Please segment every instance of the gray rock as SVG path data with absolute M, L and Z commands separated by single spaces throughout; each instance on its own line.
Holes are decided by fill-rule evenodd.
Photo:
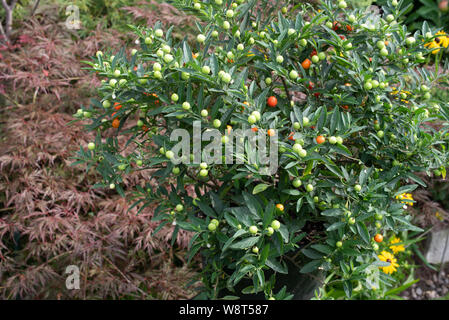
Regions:
M 449 262 L 449 229 L 444 229 L 444 230 L 432 232 L 428 239 L 428 243 L 427 250 L 425 256 L 428 262 L 434 264 L 440 264 L 443 258 L 443 262 Z M 446 249 L 443 253 L 443 251 L 446 246 Z M 442 256 L 444 252 L 444 257 Z
M 422 289 L 418 287 L 416 290 L 416 294 L 419 296 L 423 295 L 422 294 Z

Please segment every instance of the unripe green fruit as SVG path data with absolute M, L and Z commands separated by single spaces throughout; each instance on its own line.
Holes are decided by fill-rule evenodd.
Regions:
M 343 9 L 347 8 L 347 5 L 345 1 L 341 1 L 338 3 L 338 7 L 341 9 Z
M 209 74 L 210 72 L 210 67 L 208 66 L 203 66 L 201 70 L 203 74 L 204 73 L 205 74 Z
M 204 43 L 206 39 L 206 37 L 202 34 L 198 34 L 197 37 L 197 42 L 200 43 Z
M 408 37 L 406 40 L 406 44 L 409 46 L 413 45 L 413 43 L 414 45 L 416 41 L 414 37 Z
M 303 149 L 299 151 L 298 154 L 301 158 L 303 158 L 307 156 L 307 151 Z
M 95 147 L 95 143 L 91 142 L 90 141 L 87 146 L 89 150 L 94 150 L 96 146 Z
M 108 101 L 110 100 L 104 100 L 102 104 L 104 108 L 109 108 L 111 105 L 112 104 Z
M 261 115 L 259 111 L 253 111 L 251 114 L 252 116 L 253 114 L 258 122 L 261 118 Z
M 373 87 L 371 82 L 366 82 L 364 85 L 365 90 L 371 90 Z
M 252 250 L 253 253 L 258 254 L 259 250 L 258 247 L 253 247 Z
M 172 169 L 172 173 L 176 175 L 180 173 L 180 168 L 179 167 L 175 167 Z
M 175 102 L 177 102 L 179 100 L 179 96 L 175 93 L 174 92 L 171 96 L 171 100 Z
M 381 130 L 377 132 L 377 136 L 380 138 L 383 138 L 384 136 L 384 132 Z
M 208 115 L 208 111 L 206 109 L 202 109 L 204 110 L 201 110 L 201 116 L 203 117 L 207 117 Z
M 312 58 L 312 62 L 314 63 L 318 63 L 320 60 L 318 56 L 316 55 L 315 54 Z
M 200 170 L 199 174 L 201 177 L 205 177 L 208 176 L 208 170 L 204 169 Z
M 284 59 L 283 56 L 279 55 L 276 57 L 276 61 L 279 63 L 283 63 Z
M 295 122 L 293 123 L 293 127 L 295 130 L 299 130 L 301 127 L 299 122 Z
M 248 122 L 249 124 L 253 124 L 257 122 L 257 120 L 255 116 L 254 115 L 250 115 L 248 118 Z
M 308 192 L 312 192 L 314 189 L 313 185 L 312 184 L 308 184 L 306 187 L 306 189 Z
M 302 182 L 300 178 L 295 178 L 292 183 L 295 188 L 297 188 L 301 186 L 302 184 Z
M 182 80 L 188 80 L 190 78 L 190 74 L 186 72 L 182 72 L 181 76 Z
M 170 150 L 165 153 L 166 158 L 171 159 L 174 157 L 174 153 Z
M 308 126 L 310 123 L 310 121 L 308 117 L 303 117 L 303 124 L 304 126 Z
M 255 234 L 259 231 L 258 230 L 257 226 L 250 226 L 249 231 L 251 234 Z
M 298 72 L 295 70 L 291 70 L 293 71 L 290 71 L 289 75 L 290 79 L 294 80 L 298 78 Z
M 116 79 L 112 79 L 109 81 L 109 85 L 112 87 L 116 87 L 115 86 L 117 82 L 117 80 Z
M 230 23 L 228 21 L 224 21 L 223 24 L 223 29 L 227 30 L 230 29 Z
M 357 192 L 360 192 L 362 188 L 359 184 L 357 184 L 354 186 L 354 190 Z
M 298 153 L 298 155 L 300 151 L 303 150 L 302 146 L 300 144 L 296 143 L 295 143 L 292 148 L 294 152 Z
M 177 209 L 175 210 L 179 212 L 183 211 L 184 208 L 182 204 L 178 204 L 179 205 L 176 205 L 175 209 Z
M 318 56 L 319 60 L 325 60 L 326 58 L 326 54 L 324 52 L 320 52 L 319 54 L 318 52 Z
M 271 224 L 271 226 L 274 230 L 278 230 L 280 227 L 281 226 L 279 221 L 277 220 L 273 220 Z
M 375 215 L 375 219 L 378 220 L 382 220 L 383 219 L 383 215 L 379 213 L 376 213 Z
M 329 137 L 329 143 L 332 144 L 336 144 L 337 142 L 337 138 L 333 136 Z
M 216 128 L 219 128 L 221 125 L 221 121 L 219 119 L 215 119 L 213 122 L 213 126 Z
M 267 229 L 267 235 L 270 236 L 274 233 L 274 229 L 271 227 L 267 227 L 266 231 Z
M 155 71 L 153 74 L 156 79 L 162 79 L 162 75 L 160 71 Z M 147 81 L 147 79 L 144 79 L 144 82 L 141 84 L 145 84 Z
M 158 37 L 163 37 L 163 31 L 160 29 L 156 29 L 155 31 L 155 35 Z
M 110 190 L 115 189 L 115 184 L 113 183 L 112 182 L 109 186 L 109 188 L 112 189 Z
M 340 241 L 337 241 L 336 243 L 336 247 L 341 248 L 343 245 L 344 244 Z
M 186 101 L 187 102 L 183 102 L 182 107 L 184 110 L 189 110 L 191 107 L 190 103 Z
M 354 225 L 356 221 L 355 220 L 353 217 L 351 217 L 348 222 L 349 222 L 350 225 Z
M 208 230 L 212 232 L 216 230 L 217 229 L 217 225 L 213 223 L 209 223 L 208 228 Z

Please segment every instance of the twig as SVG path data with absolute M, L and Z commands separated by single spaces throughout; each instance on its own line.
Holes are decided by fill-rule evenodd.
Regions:
M 35 12 L 36 11 L 38 6 L 40 2 L 40 0 L 36 0 L 36 1 L 31 13 L 31 16 L 34 16 Z
M 281 76 L 281 80 L 283 84 L 285 92 L 286 92 L 288 100 L 291 101 L 291 96 L 288 90 L 286 82 L 284 78 L 282 77 Z
M 128 279 L 118 267 L 113 263 L 107 257 L 103 256 L 103 258 L 111 264 L 114 269 L 116 269 L 120 274 L 129 284 L 133 286 L 142 294 L 147 297 L 149 297 L 149 295 L 145 292 L 142 290 Z
M 3 26 L 1 29 L 2 33 L 5 38 L 6 42 L 10 42 L 10 37 L 12 29 L 13 13 L 13 11 L 16 5 L 18 0 L 13 0 L 9 6 L 6 0 L 1 0 L 5 11 L 5 30 L 3 30 Z

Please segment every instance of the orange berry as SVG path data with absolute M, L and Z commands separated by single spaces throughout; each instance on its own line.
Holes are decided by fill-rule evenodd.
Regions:
M 258 132 L 258 128 L 257 127 L 253 127 L 250 129 L 254 132 Z
M 324 137 L 321 135 L 316 137 L 316 142 L 319 144 L 321 144 L 325 142 L 325 137 Z
M 310 59 L 306 59 L 301 63 L 303 64 L 301 64 L 303 68 L 307 70 L 308 69 L 309 69 L 311 65 L 311 61 Z
M 275 130 L 273 129 L 269 129 L 267 132 L 268 135 L 270 136 L 274 136 L 275 134 Z
M 277 98 L 273 96 L 271 96 L 267 99 L 267 103 L 269 107 L 275 107 L 277 104 Z
M 112 122 L 112 127 L 114 128 L 118 128 L 120 124 L 120 120 L 117 118 L 115 118 Z
M 379 243 L 383 241 L 383 236 L 380 234 L 376 234 L 374 238 L 375 241 Z
M 283 212 L 284 210 L 284 206 L 281 204 L 276 204 L 276 207 L 278 210 Z

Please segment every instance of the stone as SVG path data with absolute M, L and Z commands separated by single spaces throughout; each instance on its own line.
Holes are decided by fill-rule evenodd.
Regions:
M 423 295 L 422 294 L 422 289 L 418 287 L 416 290 L 416 294 L 419 296 Z
M 431 232 L 431 234 L 428 240 L 427 250 L 425 254 L 425 257 L 429 263 L 435 264 L 439 264 L 443 261 L 442 263 L 449 262 L 449 229 L 443 229 L 445 230 Z M 443 250 L 446 249 L 444 252 L 444 259 L 443 256 Z

